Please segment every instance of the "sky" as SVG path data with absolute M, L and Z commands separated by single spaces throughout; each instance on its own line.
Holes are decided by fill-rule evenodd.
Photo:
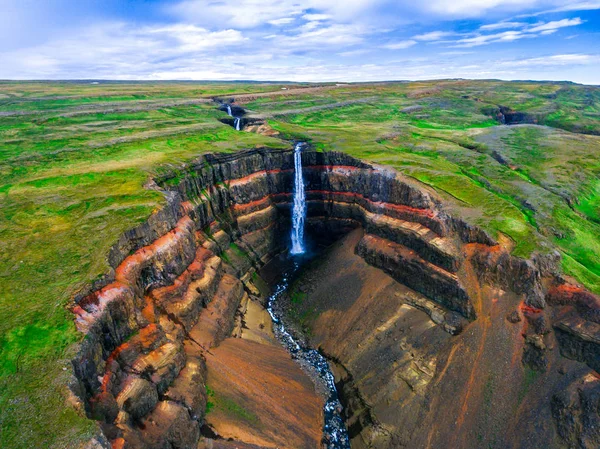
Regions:
M 0 79 L 101 79 L 124 80 L 253 80 L 331 82 L 440 79 L 444 78 L 561 80 L 600 85 L 600 1 L 522 0 L 220 0 L 0 0 Z

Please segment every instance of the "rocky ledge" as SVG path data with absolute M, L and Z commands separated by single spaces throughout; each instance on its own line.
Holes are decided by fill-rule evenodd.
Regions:
M 168 205 L 122 236 L 109 253 L 112 272 L 76 298 L 73 310 L 78 329 L 85 335 L 73 364 L 76 381 L 72 384 L 89 417 L 99 421 L 104 436 L 114 448 L 195 448 L 198 444 L 208 401 L 205 385 L 212 366 L 226 372 L 221 362 L 228 359 L 239 365 L 239 351 L 248 351 L 247 346 L 223 342 L 244 327 L 238 324 L 249 302 L 262 296 L 257 270 L 288 247 L 290 205 L 293 187 L 293 151 L 256 149 L 234 154 L 206 154 L 184 169 L 155 180 L 168 199 Z M 537 256 L 529 260 L 518 259 L 481 230 L 447 214 L 433 192 L 395 172 L 361 162 L 342 153 L 306 151 L 302 155 L 308 207 L 307 231 L 315 242 L 332 242 L 356 227 L 365 231 L 356 247 L 356 254 L 413 292 L 411 305 L 427 315 L 449 336 L 489 320 L 479 286 L 484 284 L 509 294 L 515 304 L 516 319 L 523 320 L 520 348 L 522 363 L 540 371 L 548 368 L 547 349 L 555 335 L 563 356 L 586 363 L 595 370 L 598 366 L 598 298 L 568 283 L 556 274 L 556 258 Z M 282 365 L 261 364 L 275 376 L 296 376 L 298 389 L 288 394 L 308 398 L 297 407 L 286 408 L 283 418 L 261 420 L 265 426 L 253 440 L 246 431 L 237 434 L 244 443 L 272 446 L 313 447 L 320 446 L 320 402 L 298 372 L 278 359 Z M 563 442 L 578 438 L 587 415 L 561 395 L 552 408 Z M 276 351 L 252 350 L 267 357 L 286 357 Z

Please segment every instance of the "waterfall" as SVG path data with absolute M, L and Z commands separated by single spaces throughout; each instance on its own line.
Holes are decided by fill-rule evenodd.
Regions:
M 228 115 L 234 119 L 234 129 L 238 131 L 241 131 L 242 121 L 242 117 L 237 117 L 233 115 L 233 113 L 231 105 L 227 104 L 226 107 Z
M 302 169 L 301 152 L 303 144 L 299 143 L 295 145 L 294 156 L 294 191 L 293 200 L 292 223 L 292 247 L 290 252 L 293 256 L 305 253 L 304 242 L 304 226 L 306 213 L 305 190 Z

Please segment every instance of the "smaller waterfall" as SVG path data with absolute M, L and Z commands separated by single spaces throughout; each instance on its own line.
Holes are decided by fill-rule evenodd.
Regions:
M 304 241 L 304 228 L 306 213 L 306 207 L 304 181 L 303 176 L 301 154 L 303 143 L 299 143 L 295 145 L 294 156 L 294 190 L 293 199 L 292 222 L 292 232 L 291 236 L 292 242 L 292 246 L 290 254 L 295 255 L 305 254 Z
M 234 129 L 238 131 L 241 131 L 242 125 L 242 117 L 238 117 L 233 114 L 232 106 L 229 104 L 226 105 L 227 114 L 234 119 Z

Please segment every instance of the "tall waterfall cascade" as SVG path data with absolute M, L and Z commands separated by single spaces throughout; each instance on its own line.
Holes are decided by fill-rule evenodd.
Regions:
M 290 254 L 295 255 L 305 254 L 304 231 L 306 212 L 306 199 L 302 167 L 301 153 L 303 144 L 299 143 L 295 145 L 294 156 L 294 188 L 293 199 L 292 222 L 292 232 L 291 234 L 292 246 Z
M 300 269 L 300 261 L 295 259 L 293 268 L 286 273 L 267 302 L 267 309 L 273 321 L 275 334 L 277 338 L 283 345 L 302 366 L 313 374 L 313 380 L 325 387 L 329 393 L 323 409 L 324 424 L 323 428 L 325 445 L 326 449 L 350 449 L 349 435 L 341 413 L 343 409 L 335 383 L 335 378 L 325 357 L 316 350 L 303 345 L 287 330 L 282 317 L 283 313 L 281 308 L 277 306 L 278 299 L 289 289 L 290 277 Z M 291 238 L 292 242 L 291 255 L 301 255 L 306 252 L 304 238 L 304 229 L 307 210 L 304 180 L 302 170 L 302 153 L 303 143 L 297 143 L 294 150 L 294 183 Z

